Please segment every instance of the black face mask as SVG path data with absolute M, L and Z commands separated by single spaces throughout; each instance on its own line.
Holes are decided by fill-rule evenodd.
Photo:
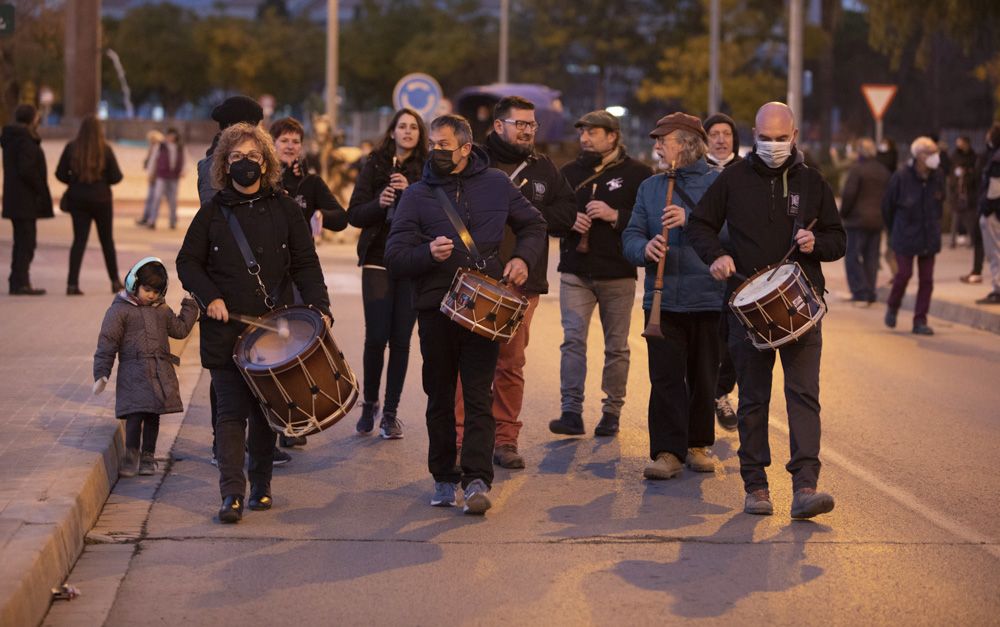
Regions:
M 449 176 L 456 166 L 452 159 L 454 150 L 435 149 L 431 149 L 428 161 L 433 172 L 439 176 Z
M 577 161 L 581 166 L 589 168 L 595 168 L 602 162 L 603 157 L 600 153 L 593 151 L 589 151 L 583 150 L 577 158 Z
M 234 182 L 244 187 L 251 187 L 262 175 L 261 165 L 247 158 L 244 158 L 234 163 L 230 164 L 230 175 Z

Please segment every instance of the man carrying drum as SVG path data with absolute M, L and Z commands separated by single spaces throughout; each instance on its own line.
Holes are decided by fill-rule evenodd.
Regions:
M 388 270 L 395 278 L 415 278 L 414 298 L 423 364 L 423 388 L 428 397 L 426 418 L 429 440 L 428 466 L 435 483 L 431 506 L 454 506 L 459 480 L 464 488 L 464 512 L 483 515 L 491 505 L 488 494 L 492 482 L 495 421 L 492 412 L 492 388 L 499 344 L 460 325 L 439 311 L 457 270 L 473 267 L 496 280 L 503 277 L 518 287 L 527 281 L 530 266 L 538 262 L 545 246 L 546 221 L 502 171 L 489 168 L 488 156 L 472 143 L 472 132 L 467 119 L 453 114 L 436 118 L 430 125 L 431 153 L 422 178 L 405 190 L 395 213 L 386 245 L 385 259 Z M 457 377 L 461 376 L 465 410 L 465 430 L 459 470 L 455 467 L 456 449 L 455 399 Z M 498 252 L 508 224 L 517 239 L 507 263 L 502 266 Z
M 760 108 L 755 118 L 755 147 L 745 160 L 724 170 L 702 198 L 691 217 L 687 233 L 691 243 L 717 280 L 746 277 L 782 260 L 790 246 L 794 246 L 790 260 L 799 264 L 820 298 L 824 292 L 824 279 L 820 264 L 843 257 L 847 240 L 831 190 L 818 171 L 807 167 L 795 145 L 797 134 L 793 112 L 784 104 L 771 101 Z M 791 510 L 792 518 L 809 518 L 833 510 L 833 496 L 816 491 L 820 468 L 819 372 L 822 343 L 820 323 L 795 341 L 779 347 L 784 374 L 792 456 L 785 468 L 791 473 L 794 493 Z M 768 412 L 776 350 L 754 348 L 742 323 L 730 312 L 729 348 L 736 368 L 739 391 L 738 421 L 740 442 L 739 457 L 746 495 L 744 512 L 768 516 L 773 513 L 765 468 L 771 464 L 768 437 Z M 724 223 L 728 225 L 731 255 L 721 246 L 718 234 Z M 803 228 L 815 220 L 813 229 Z

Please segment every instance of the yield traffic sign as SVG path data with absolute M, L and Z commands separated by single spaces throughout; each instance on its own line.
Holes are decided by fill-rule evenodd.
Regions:
M 869 106 L 873 116 L 876 121 L 881 120 L 885 112 L 891 103 L 897 91 L 897 86 L 890 84 L 863 84 L 861 87 L 862 92 Z

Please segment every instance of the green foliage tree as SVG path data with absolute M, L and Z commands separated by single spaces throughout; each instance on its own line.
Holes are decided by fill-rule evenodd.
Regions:
M 208 92 L 209 85 L 204 74 L 202 56 L 196 47 L 193 32 L 198 19 L 194 13 L 170 3 L 139 5 L 128 12 L 116 26 L 112 36 L 106 43 L 119 54 L 135 102 L 159 100 L 169 115 L 186 102 L 198 99 Z M 117 78 L 112 72 L 105 84 L 112 80 L 117 85 Z
M 39 89 L 43 86 L 50 87 L 57 96 L 62 92 L 64 80 L 64 10 L 62 6 L 40 0 L 13 0 L 16 18 L 14 35 L 0 38 L 0 121 L 6 123 L 12 116 L 14 108 L 22 102 L 37 103 Z
M 942 35 L 959 45 L 965 53 L 980 59 L 972 77 L 992 83 L 996 115 L 1000 117 L 1000 16 L 1000 3 L 995 0 L 938 0 L 931 2 L 914 2 L 907 0 L 863 0 L 868 9 L 869 42 L 874 49 L 887 55 L 894 70 L 911 60 L 919 70 L 928 68 L 939 44 L 938 37 Z
M 722 105 L 739 123 L 750 123 L 758 107 L 765 101 L 784 99 L 786 82 L 784 72 L 773 62 L 784 56 L 783 33 L 775 30 L 774 25 L 782 20 L 781 4 L 740 0 L 723 0 L 722 9 L 719 62 L 719 76 L 723 86 Z M 654 70 L 642 83 L 638 92 L 639 100 L 671 103 L 689 113 L 703 117 L 707 114 L 709 51 L 707 0 L 701 23 L 685 38 L 679 38 L 662 49 Z

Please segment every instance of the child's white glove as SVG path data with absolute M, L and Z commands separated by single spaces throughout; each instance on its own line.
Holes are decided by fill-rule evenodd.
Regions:
M 94 381 L 92 389 L 92 393 L 95 395 L 101 394 L 104 390 L 108 382 L 108 377 L 104 376 Z

